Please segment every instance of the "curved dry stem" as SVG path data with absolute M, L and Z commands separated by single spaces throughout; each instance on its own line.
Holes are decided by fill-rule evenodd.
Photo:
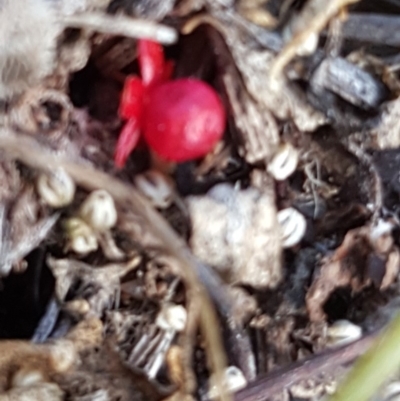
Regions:
M 279 82 L 281 82 L 283 77 L 283 70 L 298 53 L 299 50 L 311 35 L 320 33 L 332 18 L 340 12 L 345 7 L 350 4 L 358 2 L 360 0 L 311 0 L 306 5 L 299 18 L 309 19 L 307 24 L 307 28 L 297 33 L 275 58 L 271 66 L 269 77 L 271 84 L 271 88 L 280 88 Z
M 200 312 L 200 324 L 207 346 L 207 356 L 211 367 L 217 378 L 222 401 L 231 401 L 230 397 L 222 386 L 223 373 L 226 367 L 226 356 L 224 350 L 218 320 L 214 308 L 204 287 L 199 281 L 196 272 L 196 263 L 183 241 L 178 237 L 168 224 L 150 205 L 146 200 L 131 187 L 111 176 L 90 166 L 72 162 L 41 147 L 31 138 L 26 135 L 16 135 L 7 129 L 0 129 L 0 149 L 4 150 L 9 156 L 17 159 L 30 167 L 45 171 L 50 171 L 61 167 L 75 180 L 76 184 L 90 190 L 99 189 L 104 189 L 111 193 L 116 201 L 122 204 L 129 205 L 132 211 L 142 217 L 151 232 L 161 239 L 166 249 L 178 262 L 181 267 L 182 275 L 187 283 L 193 297 L 197 297 L 197 302 L 201 305 Z
M 133 38 L 150 39 L 161 43 L 167 45 L 175 43 L 178 38 L 176 30 L 167 26 L 140 19 L 136 19 L 121 15 L 113 16 L 98 12 L 90 12 L 86 13 L 78 14 L 63 17 L 62 23 L 67 27 L 85 29 L 101 32 L 106 34 L 119 35 Z
M 200 14 L 191 18 L 185 23 L 181 29 L 181 34 L 187 35 L 191 33 L 202 24 L 208 24 L 214 27 L 218 31 L 226 35 L 229 34 L 223 24 L 218 21 L 219 20 L 209 14 Z

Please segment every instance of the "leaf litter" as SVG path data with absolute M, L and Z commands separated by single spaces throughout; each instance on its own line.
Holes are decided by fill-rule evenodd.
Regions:
M 4 0 L 0 7 L 0 262 L 1 287 L 0 292 L 0 400 L 210 400 L 319 400 L 335 392 L 350 364 L 368 349 L 399 308 L 399 209 L 398 42 L 386 32 L 399 22 L 400 9 L 395 1 L 332 1 L 188 0 L 159 2 L 151 0 L 90 0 L 62 1 Z M 177 164 L 163 159 L 140 138 L 124 168 L 114 166 L 114 151 L 123 122 L 118 112 L 123 83 L 128 76 L 139 75 L 137 42 L 145 40 L 158 41 L 174 64 L 173 78 L 195 78 L 206 82 L 221 97 L 227 116 L 225 134 L 213 150 L 201 158 Z M 396 396 L 398 375 L 393 374 L 373 399 L 388 400 Z M 378 28 L 376 37 L 367 33 Z

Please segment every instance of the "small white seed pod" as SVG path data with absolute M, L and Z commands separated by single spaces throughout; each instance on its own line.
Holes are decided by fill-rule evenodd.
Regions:
M 96 190 L 89 194 L 89 195 L 82 204 L 79 211 L 79 216 L 91 227 L 96 231 L 99 232 L 105 231 L 113 227 L 117 221 L 117 210 L 112 196 L 106 190 Z
M 229 393 L 233 393 L 238 391 L 242 389 L 247 386 L 247 381 L 243 374 L 241 370 L 235 366 L 230 366 L 226 368 L 224 373 L 223 384 Z M 215 383 L 215 378 L 213 375 L 210 380 L 210 388 L 208 394 L 208 398 L 213 399 L 219 398 L 220 396 Z
M 268 166 L 268 171 L 276 181 L 282 181 L 289 177 L 296 169 L 298 163 L 299 157 L 298 151 L 289 143 L 284 143 L 286 144 L 281 145 L 277 152 L 271 161 Z
M 163 305 L 160 311 L 157 316 L 156 321 L 157 326 L 164 330 L 172 330 L 177 332 L 181 332 L 185 327 L 187 319 L 187 314 L 186 310 L 183 306 L 168 303 Z
M 362 334 L 362 329 L 358 326 L 347 320 L 338 320 L 328 327 L 327 330 L 328 345 L 333 346 L 337 346 L 347 344 L 361 338 Z
M 77 350 L 75 345 L 72 341 L 64 339 L 59 339 L 55 343 L 50 345 L 50 360 L 52 364 L 53 371 L 60 373 L 68 371 L 77 361 L 78 357 Z
M 65 394 L 56 383 L 42 382 L 26 387 L 14 387 L 10 388 L 7 392 L 0 395 L 0 400 L 5 401 L 16 400 L 14 401 L 36 400 L 57 401 L 61 401 L 65 399 Z
M 83 299 L 74 299 L 64 304 L 64 310 L 68 312 L 69 315 L 80 318 L 84 317 L 84 316 L 90 312 L 91 307 L 88 301 L 87 301 Z
M 81 219 L 79 218 L 70 218 L 65 221 L 65 226 L 66 234 L 68 239 L 67 248 L 80 255 L 86 255 L 98 249 L 98 243 L 97 238 L 92 228 Z
M 285 249 L 296 245 L 300 242 L 304 235 L 306 231 L 307 224 L 304 216 L 294 208 L 287 208 L 278 212 L 277 216 L 279 224 L 281 228 L 281 235 L 282 245 Z
M 30 387 L 33 385 L 46 381 L 42 371 L 41 370 L 29 369 L 28 369 L 24 368 L 26 369 L 21 369 L 16 372 L 12 378 L 12 387 Z
M 171 204 L 173 196 L 172 186 L 166 177 L 161 173 L 155 170 L 150 170 L 146 172 L 135 177 L 134 181 L 137 188 L 145 197 L 149 199 L 154 206 L 161 209 L 169 207 Z
M 48 173 L 41 173 L 38 177 L 36 183 L 36 189 L 41 199 L 48 205 L 54 208 L 64 207 L 71 203 L 75 194 L 75 184 L 71 177 L 62 169 L 59 169 L 54 172 Z

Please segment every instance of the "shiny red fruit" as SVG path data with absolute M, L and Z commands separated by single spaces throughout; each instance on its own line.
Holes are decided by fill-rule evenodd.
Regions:
M 166 160 L 181 162 L 195 159 L 203 156 L 208 153 L 221 138 L 224 132 L 226 116 L 224 108 L 220 99 L 214 89 L 204 82 L 194 79 L 187 78 L 167 82 L 156 86 L 149 91 L 144 107 L 143 126 L 144 137 L 150 148 Z

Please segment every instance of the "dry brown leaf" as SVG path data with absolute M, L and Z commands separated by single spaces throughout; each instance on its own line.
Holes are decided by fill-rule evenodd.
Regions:
M 348 231 L 342 243 L 336 250 L 333 255 L 325 258 L 306 295 L 307 310 L 311 321 L 319 321 L 325 319 L 324 305 L 334 291 L 338 288 L 349 286 L 354 294 L 373 284 L 383 290 L 393 283 L 399 272 L 399 253 L 397 248 L 393 246 L 393 240 L 390 233 L 390 227 L 379 226 L 379 222 L 376 227 L 366 226 Z
M 75 293 L 71 294 L 72 299 L 85 299 L 89 304 L 89 314 L 100 317 L 104 311 L 111 308 L 120 289 L 119 285 L 121 278 L 136 267 L 140 262 L 140 258 L 136 257 L 126 263 L 120 264 L 116 263 L 100 267 L 94 267 L 79 261 L 71 259 L 59 259 L 49 258 L 47 263 L 56 279 L 56 285 L 55 292 L 58 299 L 61 302 L 65 301 L 65 297 L 70 292 L 71 288 L 81 282 L 81 287 L 76 288 Z

